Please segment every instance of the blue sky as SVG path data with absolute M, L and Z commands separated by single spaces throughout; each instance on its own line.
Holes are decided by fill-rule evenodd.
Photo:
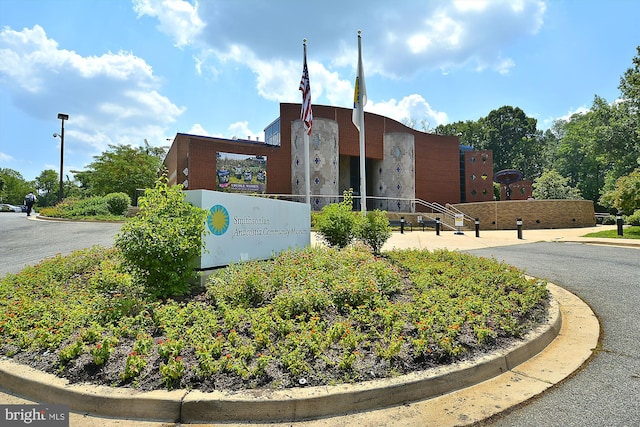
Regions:
M 71 116 L 65 124 L 65 172 L 82 169 L 111 144 L 143 145 L 145 138 L 152 146 L 166 146 L 177 132 L 264 140 L 263 129 L 279 115 L 279 102 L 301 102 L 302 40 L 307 39 L 312 103 L 352 107 L 357 61 L 357 30 L 362 30 L 363 59 L 368 99 L 365 109 L 404 122 L 425 123 L 429 128 L 460 120 L 475 120 L 504 105 L 519 106 L 545 130 L 555 120 L 589 108 L 595 94 L 613 102 L 619 95 L 618 84 L 640 45 L 640 2 L 633 0 L 520 0 L 502 1 L 372 0 L 351 2 L 332 0 L 302 2 L 287 0 L 0 0 L 0 167 L 17 170 L 29 181 L 46 169 L 59 171 L 60 141 L 51 135 L 60 131 L 59 112 Z

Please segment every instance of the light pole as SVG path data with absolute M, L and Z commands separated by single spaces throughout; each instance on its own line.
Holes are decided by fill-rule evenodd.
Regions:
M 61 143 L 60 166 L 59 194 L 59 202 L 61 202 L 63 198 L 63 167 L 64 145 L 64 121 L 69 119 L 69 114 L 59 113 L 57 117 L 61 120 L 61 134 L 54 133 L 52 137 L 60 137 Z

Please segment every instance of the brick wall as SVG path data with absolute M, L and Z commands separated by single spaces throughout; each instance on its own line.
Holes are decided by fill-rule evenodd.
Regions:
M 523 222 L 523 229 L 577 228 L 594 226 L 596 222 L 594 212 L 594 205 L 592 201 L 586 200 L 513 200 L 505 201 L 457 204 L 453 206 L 471 217 L 480 219 L 480 228 L 485 230 L 516 229 L 516 219 L 521 218 Z

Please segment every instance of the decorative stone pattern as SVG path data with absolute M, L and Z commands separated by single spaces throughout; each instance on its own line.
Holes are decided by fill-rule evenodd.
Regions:
M 339 135 L 337 122 L 333 120 L 314 118 L 312 130 L 309 140 L 310 187 L 312 198 L 312 210 L 319 210 L 324 206 L 338 201 L 336 195 L 340 194 L 339 189 Z M 292 163 L 291 167 L 292 183 L 292 194 L 305 196 L 305 170 L 306 164 L 304 156 L 304 130 L 302 121 L 296 119 L 291 126 L 291 149 Z
M 461 179 L 465 179 L 465 202 L 471 202 L 491 201 L 494 199 L 493 188 L 493 156 L 491 150 L 483 150 L 481 151 L 466 151 L 463 156 L 465 176 Z
M 480 229 L 491 230 L 508 230 L 517 228 L 516 221 L 518 217 L 522 219 L 524 229 L 545 229 L 590 227 L 596 225 L 593 201 L 587 200 L 513 200 L 507 201 L 469 203 L 452 205 L 472 218 L 480 218 Z
M 375 200 L 375 208 L 383 210 L 408 212 L 412 211 L 411 201 L 402 199 L 415 199 L 415 139 L 413 134 L 398 132 L 384 134 L 383 160 L 374 161 L 373 178 L 374 184 L 371 195 L 380 198 Z M 385 198 L 394 199 L 390 201 Z

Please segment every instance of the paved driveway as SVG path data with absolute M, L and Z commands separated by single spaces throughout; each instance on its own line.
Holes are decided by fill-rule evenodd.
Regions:
M 120 229 L 122 223 L 64 222 L 60 221 L 40 220 L 29 218 L 23 213 L 0 213 L 0 278 L 8 273 L 16 273 L 26 266 L 34 264 L 45 258 L 61 253 L 66 254 L 75 250 L 97 245 L 109 246 L 113 245 L 114 237 Z
M 485 425 L 512 426 L 639 426 L 640 420 L 640 249 L 567 243 L 533 243 L 522 245 L 469 251 L 474 254 L 495 257 L 523 269 L 532 276 L 543 277 L 579 296 L 588 303 L 600 319 L 603 332 L 602 348 L 583 370 L 543 395 L 511 413 Z

